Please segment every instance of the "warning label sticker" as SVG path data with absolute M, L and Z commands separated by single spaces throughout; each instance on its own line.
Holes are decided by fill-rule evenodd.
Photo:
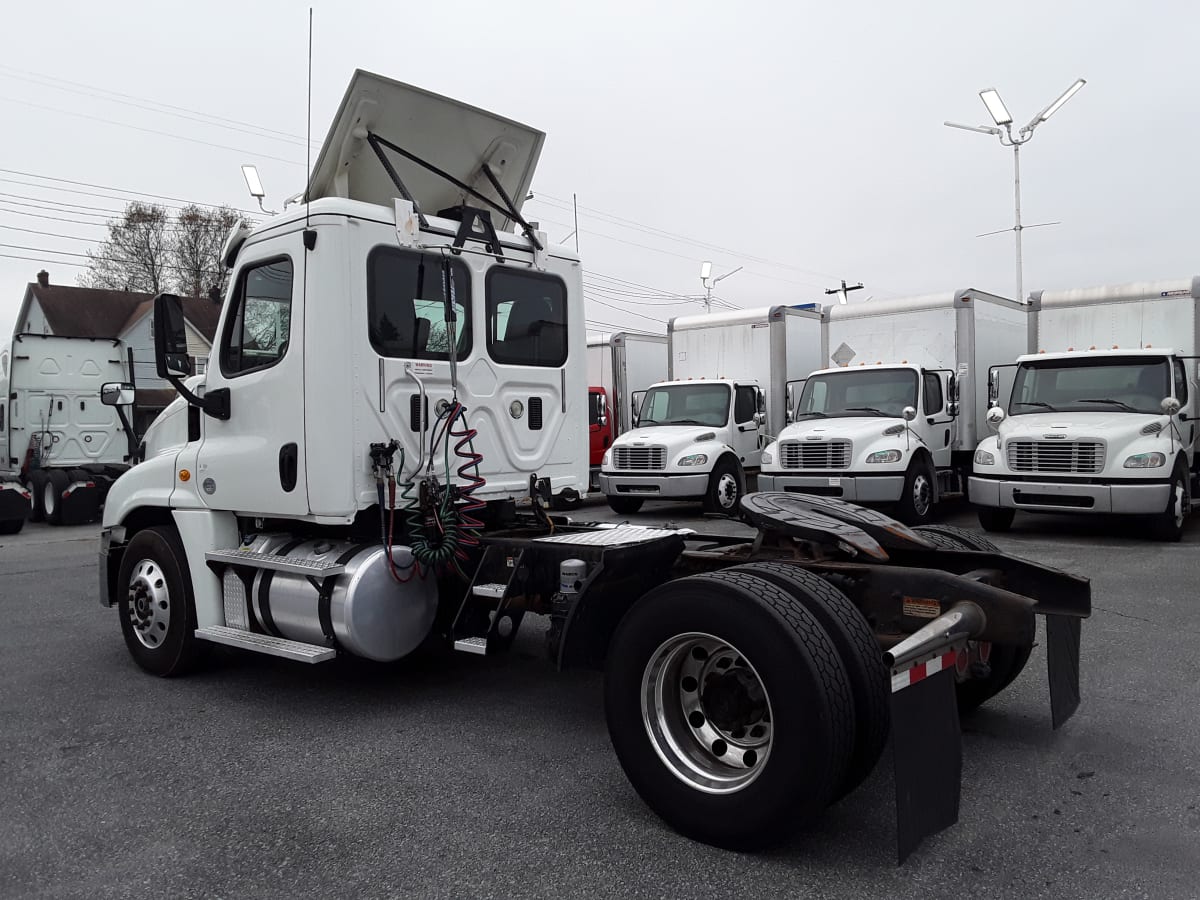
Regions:
M 904 597 L 902 603 L 903 615 L 922 618 L 936 618 L 940 613 L 941 609 L 939 601 L 925 598 Z

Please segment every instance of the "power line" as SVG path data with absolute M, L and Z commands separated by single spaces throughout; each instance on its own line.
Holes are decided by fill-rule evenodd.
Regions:
M 6 243 L 0 243 L 0 248 L 4 248 L 24 251 L 68 256 L 78 258 L 84 258 L 94 261 L 100 261 L 122 263 L 126 263 L 130 260 L 114 257 L 100 256 L 93 254 L 59 250 Z M 191 274 L 195 273 L 221 276 L 223 270 L 206 269 L 195 269 L 165 263 L 161 263 L 155 267 L 160 270 L 172 270 Z M 87 268 L 86 263 L 81 266 Z
M 51 176 L 4 168 L 0 168 L 0 172 L 7 174 L 18 175 L 27 178 L 36 178 L 41 180 L 111 191 L 121 194 L 165 200 L 169 200 L 191 206 L 212 206 L 191 200 L 164 195 L 126 189 Z M 45 188 L 49 190 L 58 190 L 63 192 L 83 194 L 87 192 L 69 190 L 65 188 L 57 188 L 46 184 Z M 251 214 L 257 214 L 258 210 L 252 210 L 232 208 L 236 211 Z M 109 199 L 125 199 L 121 197 L 113 197 Z

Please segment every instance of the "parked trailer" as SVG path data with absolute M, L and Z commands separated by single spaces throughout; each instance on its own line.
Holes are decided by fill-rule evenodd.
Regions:
M 668 529 L 575 524 L 544 509 L 550 495 L 586 480 L 585 422 L 578 403 L 586 374 L 583 291 L 578 262 L 568 248 L 550 248 L 519 212 L 543 138 L 532 128 L 360 71 L 354 76 L 309 184 L 309 203 L 232 236 L 225 255 L 233 269 L 212 367 L 187 383 L 186 336 L 178 297 L 155 298 L 156 362 L 190 409 L 169 408 L 148 430 L 146 459 L 115 482 L 105 507 L 99 558 L 100 603 L 117 606 L 125 644 L 140 667 L 164 677 L 187 672 L 213 643 L 315 664 L 346 654 L 390 662 L 433 640 L 472 654 L 499 654 L 510 647 L 526 614 L 548 616 L 547 652 L 558 667 L 603 666 L 607 723 L 620 764 L 649 806 L 683 833 L 721 846 L 750 848 L 777 841 L 865 779 L 894 735 L 900 855 L 957 818 L 961 761 L 957 710 L 982 703 L 1019 674 L 1034 640 L 1036 615 L 1045 616 L 1054 725 L 1063 723 L 1077 706 L 1080 623 L 1090 606 L 1087 581 L 1001 554 L 975 534 L 950 530 L 911 531 L 881 515 L 825 498 L 756 493 L 742 500 L 742 512 L 760 531 L 754 541 Z M 522 233 L 490 230 L 484 210 L 461 206 L 464 194 L 520 226 Z
M 589 391 L 589 414 L 591 486 L 598 489 L 600 465 L 604 454 L 614 439 L 632 428 L 638 405 L 647 388 L 667 377 L 668 349 L 666 336 L 631 332 L 589 335 L 587 352 Z
M 1200 496 L 1196 421 L 1200 414 L 1196 362 L 1200 347 L 1200 277 L 1184 280 L 1148 282 L 1084 289 L 1036 292 L 1032 295 L 1031 350 L 1011 367 L 1011 390 L 1002 392 L 998 368 L 993 377 L 989 415 L 997 434 L 980 442 L 969 492 L 984 527 L 995 532 L 1009 529 L 1017 511 L 1083 514 L 1112 513 L 1142 515 L 1149 536 L 1168 541 L 1180 541 L 1185 519 Z
M 828 306 L 825 312 L 825 368 L 812 373 L 801 387 L 792 423 L 764 450 L 759 485 L 764 490 L 800 491 L 873 504 L 897 504 L 900 519 L 914 525 L 931 521 L 938 501 L 964 495 L 976 445 L 986 433 L 987 375 L 990 367 L 1011 362 L 1028 348 L 1028 307 L 974 288 L 910 298 Z
M 72 524 L 95 519 L 112 482 L 128 468 L 137 446 L 124 413 L 103 404 L 100 391 L 106 383 L 123 383 L 127 380 L 125 350 L 116 340 L 19 333 L 13 336 L 7 381 L 0 379 L 0 461 L 5 475 L 22 483 L 31 500 L 30 518 L 56 524 Z
M 669 323 L 669 379 L 647 391 L 636 428 L 615 440 L 601 467 L 601 487 L 613 511 L 635 513 L 647 499 L 701 499 L 708 511 L 735 515 L 750 477 L 758 471 L 762 449 L 786 423 L 788 377 L 799 377 L 819 365 L 821 342 L 821 313 L 812 310 L 780 306 L 677 318 Z

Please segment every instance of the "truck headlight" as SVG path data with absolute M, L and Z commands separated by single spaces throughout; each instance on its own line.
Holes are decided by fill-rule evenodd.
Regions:
M 770 450 L 764 450 L 761 455 L 760 459 L 761 465 L 771 465 L 774 461 L 774 453 Z
M 1165 464 L 1166 458 L 1162 452 L 1138 453 L 1130 456 L 1124 462 L 1124 468 L 1149 468 L 1160 467 Z
M 601 465 L 602 468 L 607 468 L 610 466 L 612 453 L 611 449 L 605 451 L 602 458 Z
M 974 461 L 975 465 L 984 465 L 989 466 L 995 464 L 995 455 L 981 448 L 976 450 L 974 457 Z
M 706 464 L 708 460 L 708 456 L 703 453 L 696 453 L 683 456 L 678 460 L 677 464 L 682 467 L 687 467 L 698 466 Z
M 895 463 L 900 461 L 902 454 L 898 449 L 892 449 L 873 452 L 867 456 L 866 463 L 871 464 L 880 464 Z

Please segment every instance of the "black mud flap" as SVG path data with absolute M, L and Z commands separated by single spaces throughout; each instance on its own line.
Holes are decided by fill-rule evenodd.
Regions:
M 1080 666 L 1081 618 L 1071 616 L 1050 614 L 1046 616 L 1047 648 L 1047 663 L 1052 714 L 1052 728 L 1057 729 L 1070 719 L 1080 704 Z
M 892 733 L 896 798 L 898 864 L 903 863 L 925 838 L 955 824 L 958 820 L 962 764 L 961 736 L 955 689 L 955 674 L 952 666 L 899 689 L 894 678 L 891 706 Z

